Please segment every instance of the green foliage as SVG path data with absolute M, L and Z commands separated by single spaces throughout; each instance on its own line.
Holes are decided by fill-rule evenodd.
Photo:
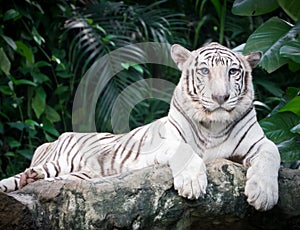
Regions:
M 0 177 L 6 177 L 24 170 L 28 165 L 35 148 L 45 142 L 54 140 L 60 133 L 71 130 L 71 119 L 72 103 L 77 86 L 85 73 L 96 60 L 116 49 L 132 43 L 154 41 L 181 44 L 194 50 L 208 41 L 217 41 L 230 47 L 235 47 L 247 41 L 244 52 L 259 50 L 264 52 L 261 69 L 255 70 L 256 105 L 261 124 L 266 133 L 278 146 L 281 152 L 283 161 L 293 161 L 299 159 L 299 95 L 300 86 L 299 75 L 300 66 L 299 11 L 299 0 L 272 0 L 268 1 L 246 0 L 232 0 L 160 1 L 146 0 L 143 4 L 129 0 L 123 2 L 102 0 L 96 1 L 58 1 L 8 1 L 2 4 L 0 11 L 0 92 L 1 96 L 0 123 Z M 124 54 L 132 61 L 121 63 L 124 69 L 109 81 L 99 98 L 96 110 L 96 126 L 101 131 L 111 131 L 110 116 L 114 101 L 126 87 L 139 80 L 156 77 L 177 83 L 179 72 L 155 65 L 136 65 L 135 60 L 141 60 L 146 56 L 141 50 L 136 49 Z M 169 104 L 153 99 L 146 99 L 136 105 L 131 113 L 130 122 L 131 128 L 147 123 L 167 113 Z M 134 92 L 136 97 L 143 97 L 143 86 Z M 121 102 L 126 106 L 133 102 L 129 98 Z
M 69 58 L 71 62 L 72 69 L 77 76 L 84 74 L 94 61 L 118 48 L 134 43 L 150 41 L 164 43 L 174 43 L 176 40 L 176 34 L 184 31 L 187 22 L 182 13 L 177 13 L 173 10 L 162 7 L 162 4 L 166 1 L 159 1 L 149 5 L 130 5 L 120 2 L 100 1 L 89 4 L 84 7 L 76 9 L 73 16 L 66 25 L 67 32 L 67 36 L 76 34 L 70 42 L 69 48 Z M 137 81 L 147 78 L 152 77 L 149 65 L 134 65 L 135 59 L 136 61 L 145 59 L 144 51 L 137 48 L 122 53 L 124 59 L 131 60 L 131 63 L 120 63 L 126 69 L 116 74 L 114 78 L 108 82 L 105 86 L 104 92 L 100 95 L 96 111 L 96 126 L 99 131 L 107 131 L 112 132 L 112 128 L 110 122 L 111 113 L 115 100 L 126 87 Z M 151 119 L 145 117 L 141 121 L 139 116 L 131 116 L 130 123 L 135 127 Z M 141 105 L 134 109 L 139 111 L 135 114 L 142 114 L 150 105 L 148 101 L 144 101 Z M 154 109 L 148 112 L 149 117 L 157 117 L 154 113 L 158 112 L 159 110 Z M 141 95 L 140 88 L 131 93 L 136 96 Z M 130 106 L 130 100 L 121 99 L 124 105 Z M 164 110 L 168 111 L 168 106 L 164 106 Z M 114 65 L 112 61 L 107 66 Z M 102 72 L 109 71 L 104 68 Z M 156 67 L 156 69 L 162 69 L 162 67 Z
M 300 147 L 299 136 L 300 132 L 299 131 L 300 117 L 290 112 L 275 113 L 275 114 L 260 121 L 260 125 L 261 125 L 267 137 L 271 139 L 277 145 L 282 156 L 282 162 L 291 162 L 296 161 L 300 159 Z
M 159 1 L 149 5 L 128 5 L 121 2 L 99 1 L 85 6 L 74 11 L 74 16 L 67 22 L 66 27 L 68 34 L 76 34 L 70 43 L 69 50 L 69 57 L 72 62 L 72 68 L 76 74 L 80 75 L 86 72 L 86 71 L 96 59 L 104 55 L 117 48 L 133 43 L 151 41 L 164 43 L 167 42 L 173 42 L 175 33 L 184 30 L 187 22 L 184 20 L 183 15 L 172 10 L 166 9 L 160 6 L 166 1 Z M 128 55 L 134 55 L 130 53 Z
M 36 147 L 46 141 L 51 141 L 57 138 L 59 132 L 66 131 L 67 124 L 60 125 L 56 122 L 63 122 L 70 116 L 69 109 L 69 103 L 68 98 L 72 95 L 64 94 L 67 92 L 62 90 L 64 86 L 70 91 L 68 83 L 60 79 L 60 74 L 68 72 L 68 68 L 61 63 L 59 64 L 52 61 L 50 57 L 57 54 L 55 52 L 61 48 L 54 45 L 59 43 L 57 39 L 61 33 L 57 28 L 62 26 L 63 22 L 53 17 L 50 21 L 46 20 L 49 15 L 47 11 L 48 4 L 42 6 L 38 2 L 30 1 L 26 1 L 19 3 L 13 1 L 2 6 L 0 12 L 0 21 L 1 25 L 0 34 L 0 91 L 1 97 L 0 126 L 0 177 L 6 177 L 19 172 L 29 166 L 29 162 Z M 62 14 L 61 9 L 58 4 L 50 4 L 49 10 Z M 63 54 L 58 57 L 63 60 Z M 48 32 L 50 27 L 52 34 Z
M 278 104 L 272 112 L 265 118 L 260 121 L 260 123 L 268 137 L 277 144 L 281 154 L 282 160 L 292 162 L 300 159 L 300 134 L 299 130 L 300 120 L 300 99 L 299 94 L 300 90 L 299 85 L 299 63 L 300 42 L 299 38 L 300 30 L 300 16 L 299 12 L 300 6 L 300 2 L 296 1 L 284 0 L 259 2 L 256 0 L 246 0 L 244 1 L 236 0 L 233 5 L 233 12 L 239 15 L 249 16 L 252 15 L 259 15 L 271 12 L 275 9 L 279 8 L 292 18 L 283 19 L 278 17 L 272 17 L 265 22 L 254 31 L 249 37 L 244 48 L 244 53 L 260 50 L 264 55 L 259 65 L 269 73 L 272 73 L 272 78 L 281 78 L 280 75 L 284 75 L 285 81 L 289 81 L 289 79 L 297 78 L 297 81 L 293 88 L 288 88 L 285 95 L 281 94 L 282 90 L 273 82 L 264 78 L 255 80 L 256 85 L 261 85 L 266 90 L 273 94 L 272 103 Z M 265 104 L 270 102 L 270 98 L 265 98 L 263 103 L 259 102 L 256 104 L 265 106 L 268 110 L 271 108 Z M 286 83 L 281 83 L 282 87 Z M 296 21 L 295 25 L 292 21 Z
M 294 40 L 300 31 L 300 22 L 294 26 L 279 18 L 273 17 L 266 22 L 257 29 L 249 38 L 244 49 L 245 54 L 255 50 L 261 50 L 264 54 L 260 66 L 270 73 L 273 72 L 285 64 L 292 60 L 288 59 L 286 54 L 284 57 L 282 54 L 282 49 L 286 49 L 285 45 L 289 45 L 289 42 L 293 41 L 294 45 L 294 49 L 296 47 L 295 43 L 298 44 Z
M 232 7 L 232 12 L 237 15 L 246 16 L 255 16 L 265 14 L 271 12 L 279 7 L 277 0 L 270 0 L 262 2 L 261 0 L 235 0 Z

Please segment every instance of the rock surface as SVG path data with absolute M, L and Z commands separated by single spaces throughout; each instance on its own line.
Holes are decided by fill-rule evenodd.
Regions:
M 21 190 L 8 194 L 0 193 L 0 229 L 230 229 L 280 229 L 285 227 L 289 229 L 300 229 L 300 170 L 281 169 L 279 178 L 280 198 L 278 205 L 272 210 L 264 213 L 255 211 L 252 207 L 247 204 L 244 192 L 246 169 L 240 165 L 223 159 L 219 159 L 207 164 L 208 176 L 208 184 L 207 193 L 204 197 L 191 201 L 178 196 L 173 187 L 170 169 L 166 166 L 152 167 L 118 176 L 101 179 L 97 179 L 92 182 L 57 181 L 53 182 L 39 181 L 26 186 Z

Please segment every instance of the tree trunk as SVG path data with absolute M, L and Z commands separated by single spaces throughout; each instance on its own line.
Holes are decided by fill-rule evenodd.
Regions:
M 117 176 L 100 179 L 96 179 L 92 182 L 84 181 L 62 181 L 49 182 L 41 180 L 26 186 L 21 190 L 7 194 L 0 192 L 0 229 L 143 229 L 263 229 L 278 229 L 282 228 L 295 229 L 300 229 L 300 170 L 281 169 L 279 178 L 280 198 L 278 205 L 272 210 L 267 212 L 258 212 L 248 205 L 244 194 L 245 178 L 246 169 L 240 165 L 221 158 L 207 164 L 208 176 L 207 194 L 203 197 L 193 201 L 180 197 L 173 188 L 173 179 L 169 168 L 165 166 L 152 167 Z

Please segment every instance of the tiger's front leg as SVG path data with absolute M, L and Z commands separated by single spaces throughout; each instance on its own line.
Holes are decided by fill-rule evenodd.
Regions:
M 22 188 L 26 185 L 30 183 L 32 183 L 40 179 L 44 179 L 44 175 L 42 171 L 37 168 L 36 169 L 32 168 L 29 168 L 24 171 L 24 172 L 20 174 L 20 182 L 19 187 Z
M 12 177 L 7 178 L 0 181 L 0 191 L 7 192 L 11 192 L 20 189 L 26 185 L 30 183 L 32 183 L 40 179 L 44 179 L 44 173 L 37 167 L 32 167 L 27 169 L 22 173 L 20 173 Z
M 206 167 L 202 158 L 196 153 L 193 150 L 188 144 L 181 142 L 176 143 L 172 142 L 167 145 L 171 148 L 167 151 L 165 155 L 158 157 L 159 163 L 165 163 L 166 160 L 171 169 L 174 181 L 174 186 L 175 190 L 177 190 L 179 195 L 185 197 L 189 199 L 197 199 L 202 195 L 206 194 L 207 180 L 206 171 Z M 167 156 L 167 160 L 163 158 Z
M 20 180 L 19 184 L 20 188 L 22 188 L 26 185 L 34 182 L 41 179 L 49 179 L 54 178 L 60 175 L 63 175 L 69 173 L 68 169 L 67 168 L 59 170 L 58 169 L 57 163 L 51 161 L 40 165 L 33 166 L 29 168 L 28 168 L 22 173 L 20 173 Z
M 249 204 L 253 206 L 258 210 L 264 211 L 268 210 L 272 208 L 277 204 L 278 198 L 278 173 L 280 165 L 280 156 L 277 148 L 274 143 L 273 143 L 266 138 L 258 149 L 256 154 L 249 158 L 245 158 L 245 163 L 250 165 L 247 171 L 247 180 L 245 188 L 245 194 L 248 198 L 247 200 Z

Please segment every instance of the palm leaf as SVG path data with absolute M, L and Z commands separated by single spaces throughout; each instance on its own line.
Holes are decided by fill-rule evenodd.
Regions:
M 175 13 L 171 10 L 162 8 L 161 4 L 166 1 L 159 1 L 149 6 L 139 5 L 127 5 L 121 2 L 100 1 L 91 4 L 87 4 L 84 8 L 75 9 L 73 18 L 66 22 L 66 31 L 65 35 L 72 38 L 69 44 L 69 57 L 74 73 L 79 77 L 83 75 L 91 66 L 95 62 L 105 55 L 108 55 L 105 64 L 101 62 L 102 70 L 96 67 L 95 71 L 99 73 L 98 78 L 103 78 L 100 84 L 105 85 L 105 89 L 99 89 L 99 87 L 82 89 L 81 95 L 89 95 L 79 100 L 85 100 L 86 106 L 74 109 L 77 117 L 75 120 L 79 121 L 82 108 L 86 114 L 90 101 L 98 100 L 97 106 L 96 125 L 98 130 L 105 131 L 112 131 L 110 121 L 111 112 L 114 102 L 120 93 L 128 86 L 134 82 L 150 76 L 143 74 L 149 72 L 146 65 L 142 65 L 144 72 L 139 72 L 131 68 L 120 72 L 120 67 L 124 62 L 139 63 L 146 63 L 140 61 L 145 59 L 147 54 L 139 47 L 130 47 L 130 49 L 124 49 L 116 55 L 111 56 L 113 50 L 120 48 L 133 43 L 154 41 L 161 43 L 171 43 L 175 33 L 186 29 L 186 22 L 181 14 Z M 141 97 L 143 88 L 142 86 L 133 93 L 136 97 Z M 123 105 L 131 106 L 130 97 L 122 101 Z M 101 91 L 100 99 L 96 98 L 89 92 L 98 92 Z M 110 71 L 113 71 L 115 75 L 114 79 L 105 80 L 110 75 Z M 132 123 L 137 124 L 141 122 L 137 119 L 131 118 Z M 88 131 L 86 126 L 80 131 Z M 161 49 L 156 52 L 162 52 Z
M 75 33 L 69 47 L 69 57 L 73 66 L 73 71 L 78 75 L 82 75 L 95 60 L 114 49 L 136 42 L 154 41 L 163 43 L 168 42 L 172 42 L 172 33 L 186 29 L 186 22 L 183 18 L 182 14 L 175 13 L 168 9 L 164 9 L 159 6 L 165 1 L 159 1 L 149 6 L 137 5 L 132 6 L 117 2 L 99 2 L 87 5 L 85 8 L 76 10 L 73 18 L 66 23 L 66 31 L 69 36 Z

